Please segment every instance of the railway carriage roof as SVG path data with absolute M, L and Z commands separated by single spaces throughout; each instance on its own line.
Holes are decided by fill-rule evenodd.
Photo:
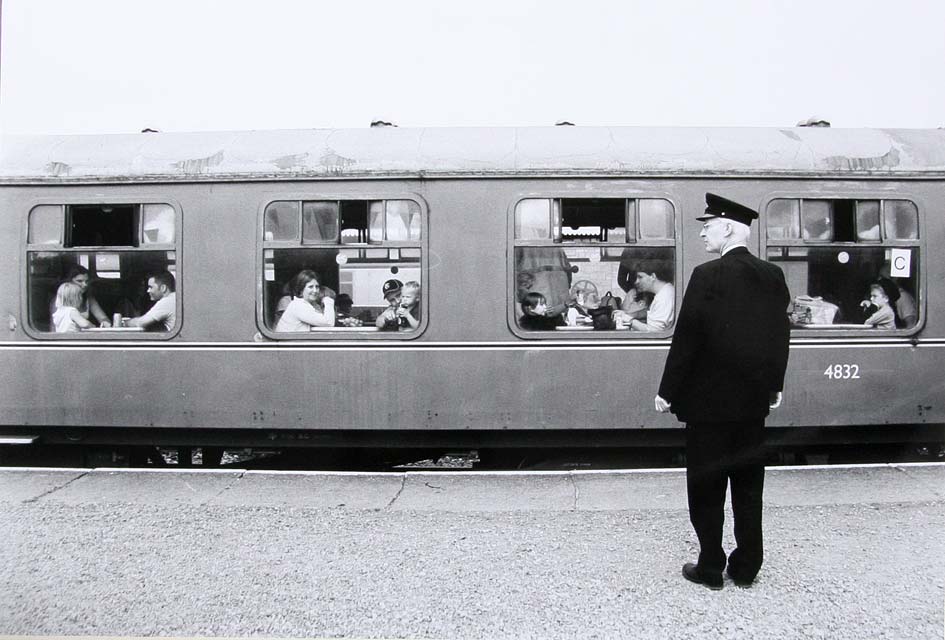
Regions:
M 728 175 L 945 176 L 945 129 L 723 128 L 565 127 L 501 128 L 404 128 L 322 129 L 195 133 L 157 133 L 117 135 L 36 136 L 10 135 L 0 138 L 0 183 L 59 182 L 198 181 L 268 179 L 388 177 L 482 177 L 536 175 Z

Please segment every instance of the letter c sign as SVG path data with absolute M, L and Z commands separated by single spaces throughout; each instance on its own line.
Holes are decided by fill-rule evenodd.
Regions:
M 890 275 L 893 277 L 910 277 L 911 269 L 911 251 L 907 249 L 892 249 L 890 259 Z

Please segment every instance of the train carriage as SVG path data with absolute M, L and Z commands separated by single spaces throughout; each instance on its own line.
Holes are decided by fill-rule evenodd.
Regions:
M 196 444 L 224 446 L 610 446 L 677 440 L 676 419 L 653 412 L 653 400 L 672 335 L 672 317 L 656 320 L 652 298 L 637 274 L 657 275 L 677 308 L 693 268 L 710 258 L 697 235 L 706 192 L 715 192 L 759 210 L 749 249 L 783 268 L 792 294 L 792 338 L 784 404 L 767 422 L 783 439 L 940 437 L 945 420 L 945 314 L 941 247 L 945 245 L 945 130 L 742 129 L 537 127 L 484 129 L 373 129 L 87 136 L 4 136 L 0 150 L 0 301 L 7 322 L 0 348 L 0 432 L 38 437 L 43 443 Z M 337 323 L 285 332 L 279 323 L 295 274 L 310 270 L 341 311 Z M 78 270 L 88 274 L 91 293 L 109 321 L 82 331 L 56 331 L 57 291 Z M 174 276 L 173 322 L 142 327 L 115 327 L 114 317 L 134 319 L 149 312 L 149 278 L 163 271 Z M 417 326 L 381 327 L 387 304 L 382 289 L 389 279 L 418 287 Z M 878 277 L 895 286 L 896 326 L 868 327 L 864 302 Z M 528 300 L 540 298 L 556 321 L 537 327 L 527 321 Z M 609 322 L 593 323 L 603 303 Z

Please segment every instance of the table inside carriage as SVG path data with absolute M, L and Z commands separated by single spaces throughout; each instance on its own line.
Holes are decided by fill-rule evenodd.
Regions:
M 862 329 L 871 328 L 870 325 L 866 325 L 861 323 L 838 323 L 834 324 L 816 323 L 792 323 L 792 328 L 807 329 Z

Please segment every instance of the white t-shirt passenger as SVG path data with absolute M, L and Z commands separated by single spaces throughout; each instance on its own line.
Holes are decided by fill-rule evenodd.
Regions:
M 647 331 L 660 331 L 665 330 L 673 325 L 675 318 L 674 306 L 675 304 L 675 290 L 672 284 L 667 283 L 655 294 L 652 302 L 647 312 L 646 321 Z
M 157 301 L 140 319 L 142 325 L 147 326 L 161 322 L 166 332 L 172 330 L 176 322 L 176 293 L 172 292 Z

